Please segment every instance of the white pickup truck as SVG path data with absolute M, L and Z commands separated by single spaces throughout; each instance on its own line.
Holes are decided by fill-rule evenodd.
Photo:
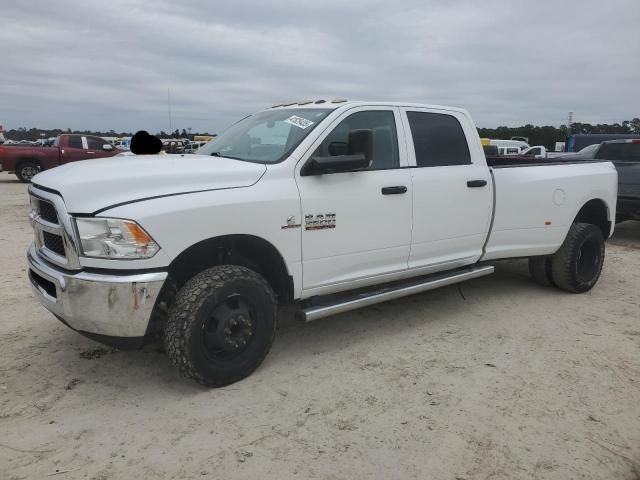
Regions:
M 153 334 L 163 333 L 168 354 L 181 373 L 205 385 L 222 386 L 246 377 L 260 365 L 273 343 L 279 305 L 299 304 L 300 317 L 306 321 L 489 274 L 494 260 L 528 256 L 534 280 L 572 292 L 586 292 L 598 281 L 604 258 L 604 240 L 611 235 L 615 218 L 617 179 L 615 167 L 608 161 L 557 162 L 520 158 L 488 166 L 473 121 L 464 109 L 414 104 L 348 102 L 335 100 L 277 106 L 244 118 L 193 155 L 127 156 L 73 163 L 38 174 L 29 189 L 35 241 L 28 251 L 29 276 L 36 296 L 45 307 L 71 328 L 99 341 L 124 346 L 136 345 Z
M 548 150 L 543 146 L 540 145 L 536 146 L 532 146 L 521 151 L 518 155 L 525 156 L 530 156 L 533 158 L 550 158 L 559 157 L 567 154 L 564 152 L 553 152 Z

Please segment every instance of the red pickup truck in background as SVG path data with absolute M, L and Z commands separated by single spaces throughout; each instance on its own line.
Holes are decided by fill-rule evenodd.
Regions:
M 19 180 L 26 183 L 31 181 L 32 177 L 40 171 L 48 169 L 74 161 L 113 156 L 123 151 L 113 147 L 110 143 L 100 137 L 78 134 L 64 134 L 58 136 L 51 147 L 38 147 L 11 145 L 0 145 L 0 171 L 7 171 L 11 173 L 15 173 Z

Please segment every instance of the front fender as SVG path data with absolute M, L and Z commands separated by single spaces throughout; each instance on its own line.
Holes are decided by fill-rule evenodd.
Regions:
M 193 245 L 212 238 L 230 235 L 248 235 L 258 237 L 273 245 L 283 258 L 287 269 L 294 281 L 294 295 L 300 295 L 302 277 L 301 254 L 300 201 L 295 183 L 289 178 L 270 178 L 249 187 L 200 192 L 152 199 L 120 206 L 102 212 L 100 216 L 122 218 L 136 220 L 162 248 L 153 259 L 122 262 L 108 260 L 82 259 L 83 265 L 101 268 L 147 268 L 166 267 L 179 255 Z M 291 217 L 297 219 L 298 227 L 289 228 L 286 220 Z

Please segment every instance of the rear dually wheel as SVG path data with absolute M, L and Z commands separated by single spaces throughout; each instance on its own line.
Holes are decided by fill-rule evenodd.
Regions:
M 605 255 L 605 242 L 602 232 L 597 226 L 586 223 L 573 223 L 560 249 L 551 257 L 551 270 L 554 283 L 561 289 L 574 293 L 582 293 L 592 289 L 600 277 Z

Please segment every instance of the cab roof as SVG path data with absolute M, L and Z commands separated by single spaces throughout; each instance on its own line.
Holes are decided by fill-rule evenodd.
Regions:
M 274 105 L 268 109 L 274 109 L 285 108 L 289 109 L 302 108 L 329 108 L 333 109 L 345 107 L 350 108 L 358 106 L 377 106 L 396 107 L 425 108 L 452 111 L 468 114 L 467 111 L 461 108 L 446 106 L 426 104 L 411 102 L 396 101 L 392 102 L 376 101 L 351 101 L 341 98 L 336 98 L 331 100 L 326 100 L 322 99 L 297 102 L 291 102 Z

